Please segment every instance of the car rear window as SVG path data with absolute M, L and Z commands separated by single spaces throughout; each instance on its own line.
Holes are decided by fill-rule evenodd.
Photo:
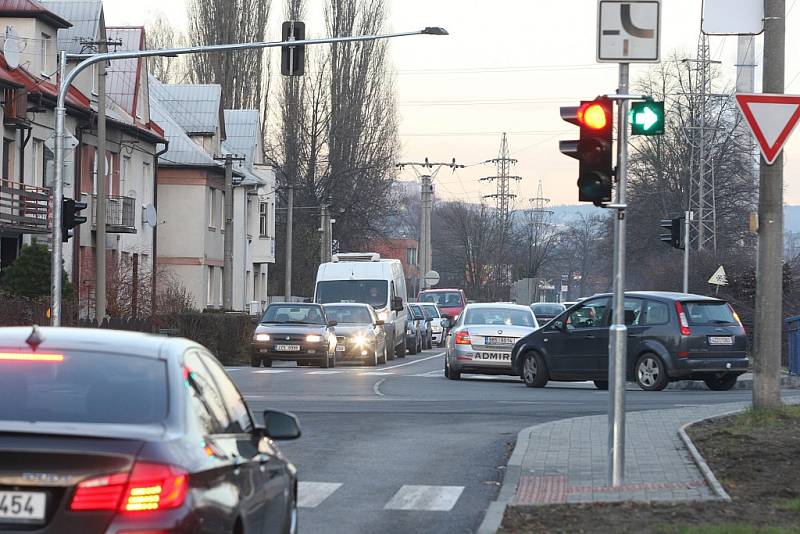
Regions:
M 478 308 L 467 309 L 464 325 L 501 325 L 528 327 L 534 328 L 537 326 L 533 315 L 530 311 L 505 308 L 487 308 L 482 307 Z
M 558 304 L 536 304 L 531 306 L 533 311 L 536 316 L 543 316 L 554 317 L 564 311 L 565 309 L 562 305 Z
M 689 324 L 697 326 L 704 325 L 738 324 L 729 305 L 724 302 L 685 302 L 683 304 Z
M 14 354 L 0 349 L 0 420 L 38 422 L 133 424 L 147 424 L 162 422 L 167 417 L 168 395 L 166 362 L 159 360 L 135 356 L 92 352 L 67 352 L 55 354 L 32 353 Z
M 436 304 L 440 307 L 450 308 L 453 307 L 459 307 L 464 306 L 461 297 L 461 293 L 456 291 L 451 292 L 443 291 L 437 292 L 424 292 L 420 294 L 419 300 L 422 302 L 431 302 Z

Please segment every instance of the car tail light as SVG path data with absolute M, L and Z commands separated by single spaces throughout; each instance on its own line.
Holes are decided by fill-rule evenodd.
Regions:
M 677 356 L 679 359 L 684 359 L 689 357 L 689 352 L 679 352 L 678 351 Z
M 64 358 L 62 354 L 27 353 L 18 353 L 0 352 L 0 361 L 31 362 L 50 362 L 52 363 L 63 362 Z
M 676 301 L 675 306 L 679 321 L 680 333 L 684 336 L 691 336 L 691 329 L 689 326 L 688 321 L 686 316 L 682 304 Z
M 746 331 L 744 327 L 740 318 L 737 313 L 729 303 L 728 302 L 728 306 L 734 318 L 739 325 L 746 334 Z
M 455 345 L 471 345 L 471 340 L 470 335 L 468 331 L 464 330 L 465 331 L 460 331 L 456 333 L 455 340 Z
M 186 472 L 180 468 L 162 464 L 137 462 L 130 473 L 119 473 L 92 478 L 79 483 L 69 508 L 76 511 L 101 510 L 116 510 L 124 512 L 134 512 L 151 511 L 175 508 L 182 505 L 186 497 L 188 482 Z

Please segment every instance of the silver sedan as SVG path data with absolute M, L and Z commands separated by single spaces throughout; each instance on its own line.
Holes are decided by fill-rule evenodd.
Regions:
M 459 380 L 462 373 L 495 374 L 514 375 L 510 359 L 512 348 L 519 339 L 529 334 L 538 328 L 538 323 L 529 306 L 502 303 L 492 304 L 468 304 L 449 332 L 446 343 L 445 376 L 452 380 Z

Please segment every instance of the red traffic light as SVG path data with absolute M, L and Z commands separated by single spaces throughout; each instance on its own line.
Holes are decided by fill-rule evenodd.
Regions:
M 579 107 L 577 114 L 577 119 L 580 125 L 584 126 L 593 130 L 603 130 L 611 123 L 610 111 L 605 104 L 596 101 L 583 104 Z

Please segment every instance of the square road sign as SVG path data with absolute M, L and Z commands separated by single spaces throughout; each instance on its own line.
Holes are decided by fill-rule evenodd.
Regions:
M 598 9 L 597 62 L 636 63 L 656 63 L 660 61 L 660 42 L 661 4 L 660 0 L 599 0 Z

